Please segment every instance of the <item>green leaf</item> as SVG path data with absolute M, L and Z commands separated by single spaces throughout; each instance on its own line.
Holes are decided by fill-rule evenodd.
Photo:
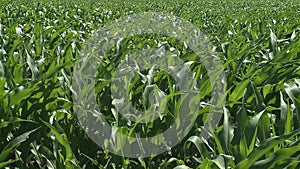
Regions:
M 259 159 L 273 148 L 279 144 L 299 134 L 300 134 L 300 129 L 299 129 L 285 135 L 277 136 L 267 139 L 266 141 L 261 144 L 262 145 L 250 153 L 250 155 L 244 160 L 239 163 L 238 162 L 237 168 L 240 169 L 238 168 L 244 169 L 249 168 Z
M 266 108 L 266 107 L 265 105 L 262 97 L 255 84 L 251 81 L 251 85 L 253 89 L 255 95 L 256 105 L 256 111 L 259 112 Z
M 66 156 L 65 160 L 66 162 L 70 161 L 73 157 L 72 149 L 71 148 L 67 138 L 65 134 L 61 135 L 52 125 L 40 119 L 46 126 L 50 128 L 51 132 L 55 135 L 55 137 L 60 144 L 64 147 L 66 152 Z
M 221 169 L 226 169 L 225 166 L 226 168 L 225 164 L 224 157 L 219 155 L 219 156 L 216 157 L 218 158 L 211 160 Z
M 3 168 L 9 165 L 18 161 L 20 160 L 10 160 L 8 161 L 7 161 L 0 163 L 0 168 Z
M 247 148 L 247 153 L 248 155 L 250 151 L 251 152 L 254 148 L 255 143 L 256 139 L 257 132 L 258 122 L 262 116 L 265 111 L 264 109 L 263 111 L 262 111 L 256 115 L 249 121 L 248 125 L 245 130 L 245 140 Z
M 286 104 L 286 102 L 284 100 L 282 92 L 280 92 L 280 110 L 280 119 L 279 126 L 280 133 L 285 134 L 290 133 L 292 130 L 293 121 L 292 114 L 291 110 L 290 105 Z
M 202 148 L 201 145 L 202 141 L 201 140 L 198 136 L 192 136 L 186 141 L 185 146 L 187 150 L 188 146 L 187 148 L 189 142 L 193 143 L 196 147 L 201 156 L 204 158 L 203 153 L 204 153 Z M 185 153 L 186 155 L 186 152 Z
M 198 167 L 197 165 L 197 169 L 199 168 L 200 169 L 211 169 L 213 164 L 213 162 L 211 160 L 207 159 L 205 159 Z
M 233 130 L 233 128 L 231 124 L 230 125 L 229 116 L 230 118 L 229 110 L 224 107 L 223 110 L 224 108 L 224 112 L 223 129 L 223 137 L 224 141 L 222 143 L 224 142 L 225 146 L 225 150 L 227 154 L 229 146 L 229 145 L 234 135 Z
M 2 151 L 0 155 L 0 161 L 1 163 L 5 161 L 7 157 L 13 149 L 19 146 L 19 144 L 20 144 L 28 139 L 30 134 L 37 130 L 38 128 L 31 130 L 22 134 L 21 135 L 16 137 L 7 144 Z
M 270 157 L 266 159 L 257 162 L 252 166 L 256 167 L 263 168 L 275 168 L 276 164 L 285 163 L 285 161 L 291 158 L 295 153 L 300 151 L 300 146 L 295 146 L 288 148 L 284 148 L 280 149 Z
M 244 92 L 250 81 L 251 80 L 248 79 L 244 80 L 236 84 L 236 88 L 234 90 L 231 94 L 229 98 L 229 100 L 233 102 L 237 102 L 239 99 L 243 97 L 244 93 Z
M 291 83 L 286 83 L 284 84 L 285 88 L 285 90 L 286 92 L 293 102 L 295 106 L 297 114 L 297 118 L 299 125 L 300 123 L 300 89 L 296 84 L 295 82 L 289 82 Z
M 39 69 L 38 71 L 37 65 L 35 61 L 31 56 L 25 46 L 24 44 L 24 48 L 26 52 L 27 58 L 26 56 L 26 61 L 32 73 L 32 80 L 36 80 L 39 74 Z
M 33 87 L 27 88 L 18 92 L 19 93 L 12 93 L 11 96 L 10 104 L 11 106 L 14 105 L 20 104 L 24 99 L 28 98 L 31 94 L 33 92 L 38 89 L 38 85 L 34 85 Z

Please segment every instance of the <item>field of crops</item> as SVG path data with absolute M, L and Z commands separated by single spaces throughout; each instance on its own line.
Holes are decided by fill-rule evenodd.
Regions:
M 300 168 L 300 1 L 296 0 L 281 1 L 277 0 L 243 0 L 239 1 L 225 0 L 155 0 L 151 1 L 125 0 L 109 0 L 29 1 L 16 1 L 0 0 L 0 168 L 88 168 L 175 168 L 179 169 L 192 168 L 238 168 L 242 169 L 253 168 Z M 90 60 L 87 65 L 77 63 L 86 53 L 91 39 L 98 42 L 94 35 L 106 25 L 122 23 L 119 19 L 145 12 L 175 16 L 197 27 L 209 43 L 205 49 L 219 60 L 218 66 L 222 68 L 223 79 L 214 79 L 208 67 L 192 48 L 174 37 L 148 33 L 129 36 L 122 39 L 104 55 L 96 55 L 96 60 L 99 65 L 95 75 L 96 82 L 92 83 L 99 111 L 112 129 L 111 134 L 119 134 L 131 137 L 146 138 L 161 134 L 174 124 L 176 129 L 185 127 L 175 119 L 181 117 L 179 111 L 184 110 L 186 118 L 195 119 L 184 138 L 178 137 L 178 143 L 163 152 L 145 157 L 139 156 L 135 158 L 126 156 L 123 148 L 134 143 L 129 140 L 116 142 L 115 149 L 121 154 L 110 152 L 107 146 L 114 143 L 106 139 L 102 145 L 98 143 L 86 133 L 88 129 L 79 122 L 86 119 L 86 114 L 76 114 L 75 99 L 90 96 L 86 91 L 89 86 L 78 88 L 82 84 L 74 72 L 83 70 L 88 71 L 94 68 Z M 130 79 L 122 81 L 114 76 L 121 75 L 116 69 L 129 55 L 133 55 L 140 51 L 152 51 L 168 51 L 167 62 L 173 63 L 178 61 L 170 56 L 177 55 L 183 63 L 182 69 L 192 73 L 193 87 L 200 91 L 188 103 L 177 85 L 177 79 L 166 71 L 136 64 L 134 70 L 136 74 Z M 118 106 L 123 104 L 122 99 L 126 101 L 136 109 L 142 111 L 165 104 L 165 110 L 158 111 L 159 118 L 155 119 L 146 115 L 129 119 L 123 114 L 118 113 Z M 122 95 L 117 83 L 129 85 L 128 98 L 117 99 L 116 95 Z M 213 128 L 210 110 L 217 107 L 219 114 Z M 220 96 L 222 104 L 213 104 L 216 88 L 223 92 Z M 162 136 L 160 140 L 152 140 L 153 144 L 169 145 L 167 136 Z M 158 102 L 145 96 L 152 89 L 157 92 Z M 220 82 L 220 86 L 213 86 L 212 79 Z M 106 47 L 99 44 L 94 47 L 102 48 L 93 52 L 97 52 Z M 138 53 L 141 58 L 146 58 L 148 53 Z M 182 70 L 179 79 L 188 77 Z M 157 23 L 154 28 L 165 29 Z M 117 27 L 114 31 L 121 31 L 123 27 Z M 143 124 L 140 119 L 151 121 Z M 132 25 L 142 25 L 143 23 L 132 23 Z M 144 147 L 136 147 L 140 151 Z M 126 112 L 132 110 L 126 107 Z M 209 134 L 203 138 L 203 133 Z

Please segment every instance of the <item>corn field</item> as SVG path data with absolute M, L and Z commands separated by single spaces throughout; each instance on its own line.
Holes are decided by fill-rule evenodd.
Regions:
M 295 169 L 300 168 L 300 12 L 300 1 L 294 0 L 281 1 L 277 0 L 244 0 L 238 1 L 222 0 L 165 0 L 142 1 L 132 0 L 111 0 L 27 1 L 13 1 L 1 0 L 0 11 L 0 168 L 48 168 L 52 169 L 103 168 L 158 168 L 165 169 L 208 168 L 219 169 L 236 168 L 240 169 L 255 168 L 280 168 Z M 180 89 L 176 84 L 176 78 L 166 71 L 144 66 L 136 66 L 136 74 L 130 79 L 123 82 L 129 86 L 127 102 L 140 111 L 164 104 L 167 109 L 158 113 L 158 119 L 143 118 L 152 122 L 131 121 L 138 118 L 133 115 L 131 120 L 119 113 L 117 105 L 121 105 L 122 101 L 117 102 L 115 95 L 121 94 L 115 83 L 122 83 L 114 78 L 118 74 L 116 69 L 129 54 L 156 49 L 168 52 L 168 64 L 179 62 L 171 56 L 176 55 L 186 66 L 199 93 L 187 104 L 192 105 L 199 105 L 193 114 L 186 113 L 186 117 L 195 119 L 186 135 L 166 151 L 146 157 L 127 157 L 113 153 L 106 148 L 109 141 L 99 144 L 88 135 L 76 113 L 74 105 L 75 96 L 80 97 L 81 91 L 74 89 L 76 64 L 97 31 L 112 23 L 119 23 L 122 18 L 146 12 L 164 13 L 169 16 L 174 16 L 194 25 L 199 29 L 210 43 L 206 49 L 219 59 L 225 77 L 222 81 L 224 92 L 220 97 L 225 101 L 220 109 L 220 117 L 215 127 L 208 132 L 209 137 L 204 139 L 201 134 L 209 120 L 214 88 L 208 67 L 199 59 L 198 54 L 183 42 L 173 37 L 156 34 L 138 34 L 124 38 L 98 61 L 99 65 L 95 77 L 96 81 L 93 85 L 99 111 L 115 132 L 132 138 L 137 132 L 142 139 L 161 134 L 173 125 L 182 126 L 175 121 L 186 98 L 178 94 Z M 149 100 L 146 96 L 152 89 L 157 92 L 158 100 L 165 98 L 165 102 Z M 123 144 L 118 144 L 116 149 L 122 153 Z M 184 111 L 192 110 L 188 105 Z M 131 145 L 130 139 L 126 144 Z M 140 56 L 148 53 L 139 53 Z

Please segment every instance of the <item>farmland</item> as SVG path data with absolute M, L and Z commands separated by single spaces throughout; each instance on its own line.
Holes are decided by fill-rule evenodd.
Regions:
M 159 168 L 252 168 L 300 168 L 300 2 L 296 0 L 289 0 L 282 2 L 278 0 L 251 1 L 211 0 L 172 1 L 152 0 L 154 1 L 120 0 L 104 1 L 98 0 L 76 1 L 14 1 L 0 0 L 0 168 Z M 198 105 L 195 113 L 186 115 L 195 119 L 186 135 L 175 145 L 166 151 L 143 158 L 139 157 L 134 158 L 113 153 L 107 149 L 105 144 L 98 144 L 89 136 L 80 123 L 80 119 L 76 111 L 75 100 L 82 97 L 86 88 L 78 88 L 82 83 L 78 79 L 75 72 L 81 70 L 79 62 L 89 51 L 90 40 L 98 41 L 96 32 L 109 25 L 123 23 L 122 18 L 150 13 L 168 15 L 182 19 L 182 23 L 189 23 L 200 29 L 202 37 L 210 42 L 205 49 L 218 58 L 218 66 L 222 66 L 222 75 L 220 91 L 225 91 L 218 97 L 224 100 L 220 108 L 221 113 L 215 127 L 209 131 L 209 137 L 203 138 L 201 134 L 209 123 L 210 111 L 214 106 L 212 102 L 215 96 L 215 87 L 210 83 L 214 78 L 209 72 L 210 67 L 204 64 L 192 48 L 174 37 L 148 33 L 126 37 L 97 61 L 99 65 L 95 77 L 97 81 L 93 86 L 96 94 L 95 99 L 100 111 L 110 126 L 120 128 L 115 132 L 132 137 L 136 133 L 145 138 L 159 135 L 175 124 L 181 126 L 175 119 L 180 111 L 185 99 L 180 93 L 180 87 L 176 87 L 176 78 L 162 70 L 147 68 L 138 70 L 135 76 L 124 83 L 129 85 L 128 100 L 137 110 L 146 110 L 154 102 L 145 97 L 147 89 L 158 88 L 160 98 L 166 98 L 166 109 L 159 113 L 159 118 L 147 123 L 139 123 L 139 119 L 133 122 L 117 113 L 118 107 L 115 95 L 122 93 L 116 84 L 121 82 L 112 77 L 118 75 L 117 66 L 129 55 L 133 55 L 140 51 L 152 51 L 149 49 L 158 49 L 169 52 L 170 56 L 177 55 L 188 66 L 187 70 L 193 74 L 193 81 L 199 94 L 192 98 L 188 105 Z M 117 150 L 122 153 L 124 145 L 117 145 Z M 93 69 L 93 65 L 85 65 L 85 70 Z M 168 62 L 173 63 L 177 60 L 169 56 Z M 124 30 L 120 26 L 113 31 Z M 158 101 L 157 105 L 164 104 Z M 191 106 L 187 110 L 193 110 Z

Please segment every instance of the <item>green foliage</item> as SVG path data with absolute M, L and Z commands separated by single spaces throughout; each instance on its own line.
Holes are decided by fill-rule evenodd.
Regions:
M 300 35 L 300 2 L 295 0 L 282 1 L 276 0 L 253 1 L 247 0 L 238 1 L 218 0 L 164 1 L 160 0 L 148 1 L 131 1 L 127 0 L 99 1 L 94 0 L 82 1 L 13 1 L 1 0 L 0 15 L 0 168 L 172 168 L 222 168 L 300 168 L 300 130 Z M 123 127 L 121 133 L 131 135 L 136 131 L 147 137 L 161 133 L 173 123 L 180 105 L 180 99 L 177 89 L 173 87 L 174 79 L 165 72 L 152 69 L 138 71 L 139 75 L 130 81 L 130 96 L 133 106 L 142 110 L 150 106 L 150 101 L 142 97 L 147 94 L 144 90 L 153 88 L 167 98 L 164 104 L 168 105 L 168 110 L 159 115 L 161 119 L 145 125 L 137 123 L 131 124 L 113 111 L 112 102 L 108 88 L 116 67 L 127 53 L 150 48 L 158 48 L 159 44 L 165 49 L 179 54 L 184 61 L 194 61 L 190 68 L 195 74 L 195 78 L 199 85 L 201 105 L 196 122 L 186 138 L 169 151 L 154 157 L 132 159 L 114 155 L 92 141 L 78 123 L 72 106 L 72 93 L 76 93 L 72 88 L 72 70 L 81 50 L 94 31 L 118 18 L 143 11 L 153 11 L 170 13 L 198 26 L 201 31 L 208 36 L 211 43 L 210 49 L 221 58 L 226 76 L 226 100 L 221 122 L 208 140 L 202 139 L 200 135 L 209 112 L 212 87 L 205 67 L 197 58 L 193 51 L 171 37 L 148 35 L 129 37 L 120 43 L 120 54 L 114 49 L 106 56 L 106 62 L 101 63 L 97 76 L 99 80 L 95 87 L 99 96 L 98 100 L 100 108 L 109 122 Z M 171 58 L 168 62 L 175 62 Z M 150 80 L 153 84 L 149 85 Z

